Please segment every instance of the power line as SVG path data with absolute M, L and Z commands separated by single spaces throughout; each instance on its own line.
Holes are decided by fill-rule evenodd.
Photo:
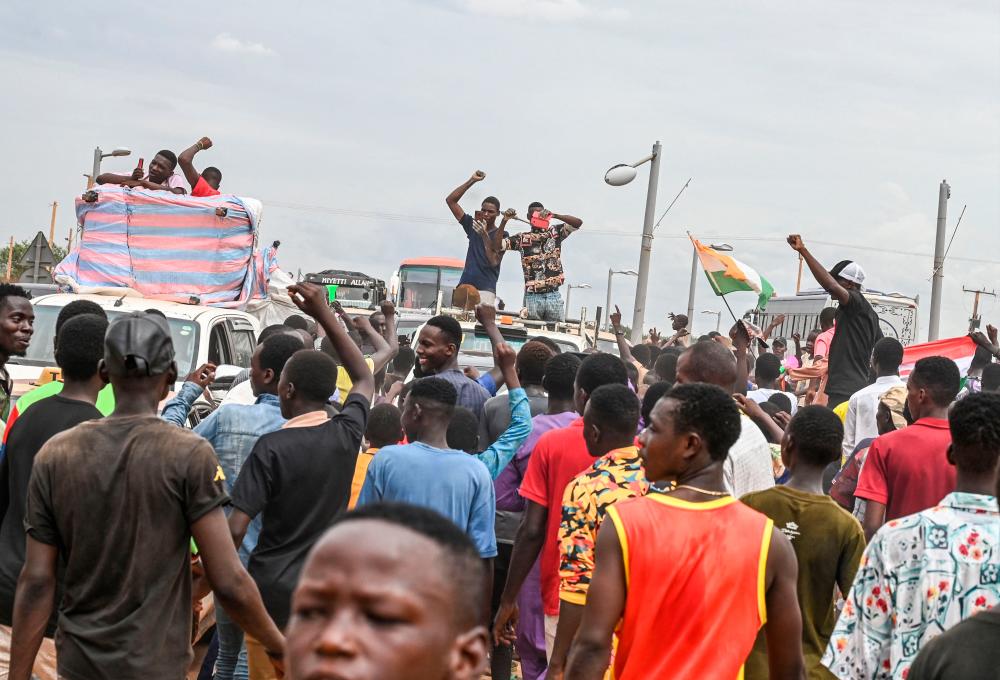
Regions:
M 349 209 L 284 201 L 264 201 L 265 206 L 294 210 L 327 214 L 345 217 L 446 226 L 450 226 L 453 221 L 446 218 L 395 213 Z M 779 237 L 757 236 L 746 235 L 702 234 L 702 238 L 713 240 L 742 241 L 768 243 L 784 243 L 786 239 Z M 642 233 L 587 226 L 578 234 L 623 237 L 641 237 Z M 875 247 L 864 245 L 864 251 L 912 257 L 933 258 L 933 254 L 927 253 Z M 952 260 L 974 263 L 1000 265 L 1000 260 L 981 258 L 954 256 Z M 857 249 L 859 245 L 810 239 L 809 243 L 847 249 Z M 687 235 L 661 235 L 656 238 L 687 240 Z

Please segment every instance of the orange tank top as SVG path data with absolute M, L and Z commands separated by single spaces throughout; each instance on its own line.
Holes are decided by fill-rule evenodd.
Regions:
M 608 508 L 608 517 L 614 522 L 622 548 L 627 588 L 624 615 L 618 631 L 613 676 L 616 680 L 663 678 L 681 679 L 742 679 L 743 665 L 766 618 L 764 592 L 766 563 L 773 521 L 730 497 L 696 504 L 653 491 L 648 496 L 620 502 Z

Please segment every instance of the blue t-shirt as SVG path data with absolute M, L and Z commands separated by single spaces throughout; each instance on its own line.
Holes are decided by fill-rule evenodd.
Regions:
M 483 559 L 497 556 L 494 524 L 495 514 L 495 493 L 491 475 L 483 463 L 462 451 L 436 448 L 418 442 L 382 448 L 370 463 L 357 505 L 385 501 L 405 502 L 435 510 L 451 520 L 471 538 Z
M 460 221 L 469 241 L 464 268 L 458 285 L 468 284 L 480 291 L 496 292 L 497 283 L 500 273 L 500 265 L 492 266 L 487 256 L 483 236 L 474 230 L 474 217 L 466 213 Z

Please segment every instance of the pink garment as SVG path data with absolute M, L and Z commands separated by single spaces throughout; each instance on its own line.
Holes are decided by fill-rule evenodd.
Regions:
M 836 326 L 834 326 L 818 335 L 814 345 L 813 357 L 817 357 L 821 356 L 829 359 L 829 350 L 836 330 Z
M 176 173 L 172 173 L 162 185 L 165 188 L 173 189 L 178 188 L 187 189 L 186 184 L 181 176 Z M 142 179 L 145 181 L 151 181 L 148 172 Z

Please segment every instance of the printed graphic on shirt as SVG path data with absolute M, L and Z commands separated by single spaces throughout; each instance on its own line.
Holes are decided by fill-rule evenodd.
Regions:
M 533 293 L 545 293 L 557 291 L 564 282 L 564 274 L 561 259 L 561 243 L 568 234 L 567 225 L 554 225 L 544 230 L 535 230 L 511 236 L 503 241 L 502 250 L 511 250 L 520 252 L 526 292 Z
M 798 523 L 791 521 L 779 529 L 790 541 L 794 541 L 801 534 Z

